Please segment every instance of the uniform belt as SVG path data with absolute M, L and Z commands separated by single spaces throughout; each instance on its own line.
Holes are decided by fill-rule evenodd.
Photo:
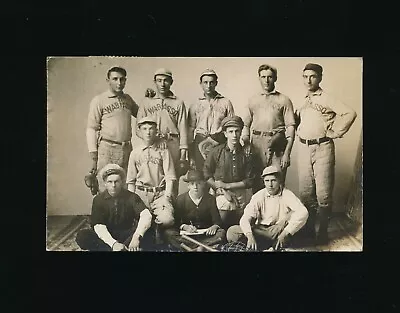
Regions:
M 300 142 L 304 144 L 311 145 L 318 144 L 332 140 L 328 137 L 322 137 L 322 138 L 306 140 L 299 137 Z
M 114 144 L 122 145 L 126 145 L 131 143 L 130 141 L 120 142 L 104 138 L 101 138 L 101 140 Z
M 154 192 L 152 193 L 159 192 L 165 190 L 165 186 L 159 187 L 150 187 L 139 185 L 137 185 L 136 188 L 143 191 L 150 192 Z
M 254 130 L 251 132 L 255 135 L 268 136 L 272 136 L 277 132 L 269 131 L 260 131 Z

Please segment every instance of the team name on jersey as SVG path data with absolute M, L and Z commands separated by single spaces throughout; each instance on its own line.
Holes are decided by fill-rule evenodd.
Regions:
M 154 114 L 157 110 L 158 111 L 166 110 L 170 115 L 175 116 L 178 114 L 178 110 L 177 110 L 171 106 L 166 104 L 167 103 L 158 103 L 148 108 L 147 110 L 150 114 Z
M 130 110 L 130 106 L 124 101 L 120 100 L 117 101 L 112 103 L 103 108 L 103 113 L 105 114 L 109 114 L 116 110 L 123 109 L 125 109 Z
M 309 107 L 315 110 L 320 112 L 320 113 L 328 115 L 332 118 L 336 115 L 333 111 L 326 107 L 318 104 L 318 103 L 313 102 L 309 99 L 308 99 L 305 104 L 304 108 Z
M 152 163 L 150 164 L 160 165 L 162 163 L 162 159 L 159 157 L 148 156 L 144 156 L 139 160 L 136 161 L 136 167 L 139 168 L 143 165 L 141 164 L 147 164 Z

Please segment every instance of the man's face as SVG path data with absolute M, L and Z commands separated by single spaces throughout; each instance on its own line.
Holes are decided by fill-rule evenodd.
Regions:
M 156 75 L 155 80 L 156 87 L 159 93 L 163 95 L 168 93 L 172 84 L 173 81 L 172 81 L 171 77 L 164 75 Z
M 105 80 L 108 82 L 111 91 L 115 93 L 121 93 L 123 90 L 125 86 L 126 82 L 126 77 L 121 74 L 122 73 L 116 72 L 110 72 L 110 77 Z
M 270 195 L 277 195 L 280 189 L 280 182 L 278 178 L 273 174 L 269 175 L 264 176 L 264 183 L 267 190 Z
M 205 188 L 205 181 L 195 181 L 193 182 L 188 182 L 188 188 L 192 193 L 198 197 L 199 197 L 203 196 Z
M 262 70 L 259 74 L 259 79 L 262 87 L 265 91 L 270 92 L 274 90 L 275 86 L 276 78 L 274 72 L 268 69 L 269 70 Z
M 122 189 L 122 180 L 119 174 L 110 174 L 106 179 L 105 186 L 109 194 L 113 197 L 117 196 L 120 192 Z
M 303 72 L 303 77 L 304 83 L 307 89 L 307 90 L 312 91 L 312 92 L 317 90 L 322 79 L 315 71 L 311 70 L 307 70 Z
M 225 129 L 224 134 L 227 139 L 228 143 L 235 145 L 239 143 L 240 138 L 242 131 L 241 127 L 231 126 Z
M 217 80 L 215 76 L 211 76 L 205 75 L 202 78 L 201 83 L 200 83 L 203 90 L 205 94 L 210 95 L 214 94 L 216 86 L 217 86 Z
M 155 125 L 151 123 L 145 123 L 141 125 L 140 126 L 140 131 L 143 139 L 147 142 L 153 142 L 155 139 L 157 131 L 156 125 Z

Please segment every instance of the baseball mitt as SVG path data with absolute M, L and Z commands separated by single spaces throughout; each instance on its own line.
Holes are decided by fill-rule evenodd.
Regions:
M 156 95 L 156 92 L 151 88 L 147 88 L 145 92 L 145 97 L 152 98 Z
M 179 162 L 179 166 L 178 173 L 179 177 L 182 176 L 186 175 L 186 174 L 189 169 L 189 167 L 190 165 L 188 160 L 180 160 Z
M 98 181 L 96 176 L 96 172 L 92 170 L 92 171 L 89 172 L 89 174 L 85 175 L 84 180 L 86 186 L 91 190 L 91 194 L 94 195 L 96 195 L 97 194 L 99 190 L 99 186 Z

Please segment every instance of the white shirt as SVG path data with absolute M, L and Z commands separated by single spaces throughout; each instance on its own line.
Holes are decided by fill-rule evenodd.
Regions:
M 308 218 L 308 210 L 294 194 L 293 192 L 285 188 L 281 192 L 274 196 L 271 196 L 265 188 L 253 195 L 248 205 L 245 207 L 243 216 L 240 220 L 240 225 L 244 234 L 251 232 L 251 223 L 255 218 L 255 223 L 258 224 L 270 226 L 286 220 L 288 223 L 284 229 L 292 235 L 293 235 L 304 226 Z

